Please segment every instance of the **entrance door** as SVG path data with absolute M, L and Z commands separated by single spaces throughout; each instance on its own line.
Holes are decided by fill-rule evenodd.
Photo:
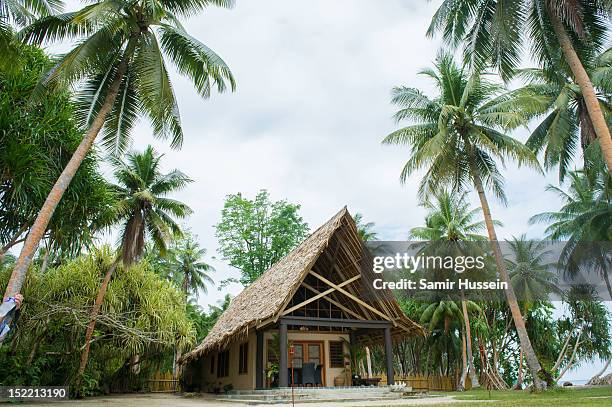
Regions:
M 323 342 L 319 341 L 292 341 L 291 345 L 294 347 L 293 362 L 293 367 L 296 371 L 296 379 L 299 383 L 301 380 L 301 371 L 304 363 L 315 363 L 315 368 L 321 364 L 321 371 L 322 385 L 325 386 L 325 368 L 324 359 Z

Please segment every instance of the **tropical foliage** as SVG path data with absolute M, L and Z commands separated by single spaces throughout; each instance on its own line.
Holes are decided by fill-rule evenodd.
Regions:
M 272 202 L 267 191 L 261 190 L 253 200 L 244 197 L 240 194 L 227 195 L 221 216 L 221 220 L 216 226 L 216 236 L 219 241 L 219 252 L 224 260 L 241 272 L 240 283 L 247 286 L 257 279 L 260 275 L 296 246 L 305 238 L 308 231 L 308 227 L 299 214 L 300 205 L 292 204 L 284 200 Z M 239 281 L 233 278 L 225 282 Z

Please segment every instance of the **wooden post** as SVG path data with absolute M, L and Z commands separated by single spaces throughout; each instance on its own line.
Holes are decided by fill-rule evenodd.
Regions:
M 288 387 L 288 352 L 287 345 L 288 341 L 287 330 L 287 324 L 282 322 L 281 322 L 279 326 L 280 355 L 279 366 L 279 388 Z
M 264 389 L 264 338 L 263 331 L 256 331 L 256 373 L 256 389 Z
M 391 334 L 391 329 L 392 328 L 388 327 L 384 329 L 384 339 L 386 360 L 387 380 L 387 385 L 393 385 L 394 383 L 393 357 L 393 352 Z

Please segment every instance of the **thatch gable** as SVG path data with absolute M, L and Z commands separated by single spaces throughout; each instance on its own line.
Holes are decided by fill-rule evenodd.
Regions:
M 234 298 L 229 307 L 222 315 L 201 344 L 182 358 L 181 363 L 185 363 L 199 356 L 225 348 L 228 344 L 246 337 L 250 331 L 267 321 L 275 321 L 280 315 L 328 245 L 335 233 L 342 229 L 352 237 L 351 245 L 354 251 L 362 252 L 367 250 L 359 238 L 355 224 L 346 207 L 345 207 L 313 233 L 298 246 L 269 269 L 251 285 Z M 384 303 L 383 308 L 392 319 L 397 328 L 404 333 L 424 334 L 423 329 L 405 316 L 394 299 L 390 296 L 379 300 Z

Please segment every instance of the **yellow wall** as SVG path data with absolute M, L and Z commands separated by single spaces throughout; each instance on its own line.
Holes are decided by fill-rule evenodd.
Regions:
M 239 370 L 239 351 L 240 345 L 246 341 L 232 343 L 229 348 L 229 373 L 228 377 L 218 378 L 216 374 L 218 357 L 217 353 L 207 355 L 204 359 L 202 376 L 205 383 L 209 383 L 222 389 L 226 384 L 232 384 L 234 389 L 238 390 L 251 389 L 255 389 L 255 369 L 256 347 L 256 336 L 252 332 L 248 337 L 248 359 L 247 374 L 238 374 Z M 211 375 L 210 365 L 212 356 L 216 359 L 213 373 Z
M 235 342 L 230 345 L 229 350 L 229 356 L 230 360 L 228 377 L 220 378 L 216 377 L 218 355 L 215 353 L 205 356 L 202 365 L 202 375 L 204 383 L 210 383 L 212 387 L 218 387 L 222 389 L 226 384 L 232 384 L 235 390 L 255 389 L 256 338 L 254 331 L 248 337 L 249 348 L 248 353 L 248 363 L 247 374 L 239 375 L 239 347 L 243 342 Z M 297 331 L 289 331 L 288 336 L 289 341 L 295 340 L 312 341 L 321 341 L 324 345 L 325 377 L 325 381 L 324 385 L 330 387 L 334 386 L 334 378 L 343 374 L 343 368 L 330 368 L 330 357 L 329 342 L 344 339 L 349 340 L 349 334 L 331 333 L 321 333 Z M 267 355 L 267 342 L 277 331 L 268 331 L 264 333 L 264 368 L 266 367 Z M 213 373 L 211 375 L 210 366 L 211 357 L 215 357 L 215 364 Z M 264 383 L 267 381 L 264 373 Z

